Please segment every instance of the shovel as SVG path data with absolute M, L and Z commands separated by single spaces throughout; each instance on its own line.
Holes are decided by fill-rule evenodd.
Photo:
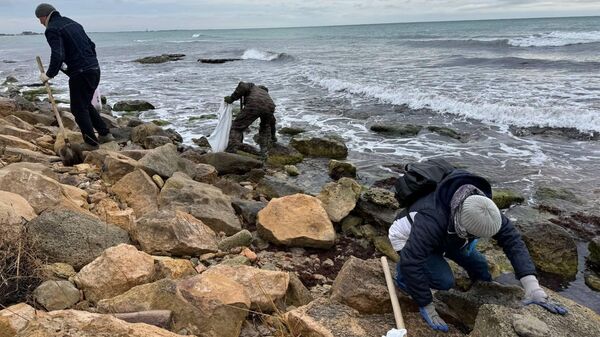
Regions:
M 386 256 L 382 256 L 381 259 L 382 266 L 385 277 L 388 290 L 392 304 L 396 325 L 396 329 L 392 329 L 388 331 L 386 335 L 381 337 L 402 337 L 406 336 L 407 332 L 405 326 L 396 292 L 390 272 L 390 271 Z
M 60 115 L 49 84 L 47 81 L 45 85 L 49 100 L 52 106 L 52 109 L 59 125 L 59 130 L 63 137 L 65 145 L 59 149 L 57 154 L 61 159 L 63 165 L 67 166 L 71 166 L 83 163 L 83 156 L 82 151 L 78 147 L 71 144 L 68 138 Z M 45 73 L 44 67 L 41 58 L 37 55 L 36 59 L 40 72 L 41 73 Z

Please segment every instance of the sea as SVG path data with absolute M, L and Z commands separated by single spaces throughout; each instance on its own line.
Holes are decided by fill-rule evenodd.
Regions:
M 182 135 L 186 143 L 212 132 L 218 121 L 213 118 L 224 96 L 231 94 L 240 80 L 267 86 L 275 102 L 278 127 L 299 127 L 321 135 L 334 134 L 343 137 L 350 151 L 348 159 L 358 167 L 360 183 L 366 184 L 398 174 L 396 168 L 403 163 L 435 157 L 447 157 L 490 179 L 494 186 L 514 189 L 525 196 L 529 203 L 535 203 L 535 191 L 540 187 L 564 188 L 576 194 L 586 208 L 600 214 L 600 142 L 552 136 L 523 136 L 513 132 L 513 127 L 532 127 L 574 128 L 586 136 L 600 133 L 600 17 L 528 19 L 409 23 L 300 28 L 118 32 L 89 32 L 91 39 L 96 43 L 102 74 L 100 89 L 111 105 L 121 100 L 140 99 L 151 102 L 157 109 L 141 114 L 143 120 L 165 120 Z M 36 82 L 38 77 L 35 55 L 39 55 L 48 63 L 50 51 L 43 35 L 33 36 L 0 36 L 0 83 L 5 76 L 14 76 L 22 83 Z M 375 133 L 369 129 L 375 124 L 388 126 L 409 124 L 449 127 L 463 134 L 461 141 L 424 130 L 415 137 L 402 138 Z M 138 64 L 136 58 L 166 54 L 186 54 L 183 60 L 159 64 Z M 297 180 L 309 190 L 316 190 L 329 179 L 323 174 Z M 57 97 L 68 100 L 66 76 L 59 75 L 52 83 L 65 91 Z M 204 58 L 235 58 L 241 60 L 222 64 L 205 64 L 197 61 Z M 600 301 L 596 294 L 595 307 L 600 312 Z M 252 143 L 253 128 L 245 140 Z

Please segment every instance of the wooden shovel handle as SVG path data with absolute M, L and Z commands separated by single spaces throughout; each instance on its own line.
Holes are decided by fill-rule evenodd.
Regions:
M 385 256 L 382 256 L 381 259 L 382 266 L 385 277 L 388 290 L 392 304 L 395 319 L 396 323 L 397 329 L 405 329 L 405 324 L 403 319 L 401 310 L 398 299 L 396 295 L 396 291 L 391 275 L 387 259 Z
M 60 130 L 65 138 L 66 139 L 65 131 L 60 113 L 59 112 L 54 98 L 52 93 L 51 88 L 48 82 L 45 82 L 45 85 L 48 96 L 52 106 L 53 111 L 58 122 Z M 41 58 L 37 55 L 36 59 L 40 73 L 45 73 L 44 67 Z

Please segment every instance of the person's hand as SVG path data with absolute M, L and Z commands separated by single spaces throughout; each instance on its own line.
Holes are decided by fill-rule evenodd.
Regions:
M 228 104 L 232 104 L 233 103 L 233 99 L 229 96 L 225 96 L 227 97 L 224 97 L 224 101 Z
M 564 315 L 568 313 L 568 310 L 561 305 L 553 302 L 549 300 L 548 296 L 545 292 L 539 285 L 537 278 L 533 275 L 529 275 L 522 278 L 520 280 L 525 290 L 525 299 L 522 301 L 524 305 L 538 305 L 550 312 L 555 314 Z
M 426 322 L 432 329 L 437 331 L 448 332 L 449 329 L 447 324 L 445 322 L 439 315 L 435 309 L 434 303 L 430 303 L 424 307 L 420 307 L 419 310 L 422 316 Z
M 45 73 L 41 73 L 39 79 L 40 77 L 41 82 L 45 84 L 47 82 L 52 78 L 49 78 Z

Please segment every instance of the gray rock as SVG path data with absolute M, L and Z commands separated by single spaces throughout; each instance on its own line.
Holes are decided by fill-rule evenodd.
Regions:
M 247 173 L 253 169 L 260 168 L 264 165 L 261 161 L 245 156 L 223 152 L 217 153 L 208 153 L 199 157 L 195 162 L 207 164 L 211 165 L 217 169 L 219 175 L 234 174 L 243 174 Z
M 94 260 L 107 248 L 123 243 L 130 243 L 128 232 L 116 226 L 102 222 L 96 218 L 64 208 L 58 208 L 53 210 L 45 211 L 27 225 L 28 236 L 43 255 L 47 257 L 49 263 L 61 262 L 69 264 L 77 270 Z
M 550 330 L 547 324 L 532 316 L 527 316 L 515 314 L 513 317 L 513 327 L 516 333 L 521 337 L 544 337 L 549 335 Z
M 290 141 L 290 145 L 303 154 L 308 156 L 329 158 L 336 159 L 344 159 L 347 157 L 348 151 L 347 147 L 342 140 L 332 137 L 326 137 L 322 138 L 318 137 L 303 137 L 299 136 L 294 138 Z
M 162 136 L 156 135 L 154 136 L 149 136 L 144 139 L 144 143 L 143 144 L 144 148 L 148 149 L 152 149 L 168 144 L 172 143 L 170 138 L 165 136 Z
M 243 223 L 246 227 L 256 225 L 256 220 L 258 212 L 266 206 L 266 203 L 252 200 L 248 200 L 234 199 L 232 205 L 239 216 L 241 216 Z
M 219 250 L 224 251 L 228 251 L 234 248 L 241 247 L 248 247 L 252 244 L 253 238 L 252 234 L 247 230 L 243 230 L 233 235 L 228 237 L 221 240 L 218 244 Z
M 284 127 L 280 129 L 279 128 L 278 133 L 285 135 L 293 136 L 306 132 L 306 130 L 302 128 L 296 127 Z
M 138 59 L 134 61 L 143 64 L 158 64 L 173 61 L 177 61 L 182 60 L 185 56 L 185 54 L 163 54 L 159 56 L 151 56 Z
M 588 248 L 590 253 L 587 259 L 592 266 L 594 270 L 599 271 L 600 271 L 600 236 L 593 238 L 590 242 Z
M 277 198 L 289 195 L 300 193 L 304 193 L 304 191 L 299 187 L 285 181 L 276 178 L 271 176 L 265 176 L 259 183 L 257 187 L 257 192 L 265 195 L 268 199 Z
M 150 103 L 145 101 L 139 100 L 129 100 L 125 101 L 121 101 L 117 103 L 112 107 L 116 111 L 141 111 L 152 110 L 156 108 Z
M 404 125 L 385 125 L 375 124 L 370 127 L 370 130 L 379 133 L 390 136 L 399 137 L 410 137 L 415 136 L 421 131 L 423 127 L 419 125 L 408 124 Z
M 279 143 L 274 143 L 271 147 L 268 152 L 267 164 L 277 166 L 294 165 L 302 162 L 304 158 L 302 154 L 294 148 L 285 146 Z
M 364 219 L 368 223 L 386 228 L 388 228 L 394 221 L 399 209 L 385 206 L 384 200 L 391 202 L 388 198 L 380 198 L 382 199 L 375 198 L 375 194 L 369 194 L 363 193 L 359 199 L 355 209 L 356 213 Z
M 63 310 L 71 307 L 80 301 L 80 292 L 71 282 L 63 280 L 59 281 L 50 280 L 44 282 L 37 288 L 35 290 L 33 294 L 36 302 L 43 306 L 47 311 L 59 310 Z
M 330 160 L 328 167 L 329 171 L 329 175 L 332 179 L 337 180 L 343 177 L 356 178 L 356 174 L 357 168 L 351 163 L 347 162 L 343 162 L 336 160 Z
M 151 150 L 139 161 L 139 165 L 151 176 L 155 174 L 166 178 L 170 177 L 176 172 L 181 172 L 191 177 L 195 177 L 195 165 L 190 161 L 180 157 L 177 151 L 177 147 L 170 143 Z

